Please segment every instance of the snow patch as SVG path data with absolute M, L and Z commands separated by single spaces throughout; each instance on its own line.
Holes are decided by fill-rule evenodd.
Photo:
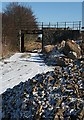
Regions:
M 1 88 L 0 86 L 0 94 L 4 92 L 4 90 L 5 92 L 7 88 L 11 88 L 18 84 L 22 81 L 23 82 L 27 81 L 28 79 L 34 77 L 36 74 L 41 73 L 46 73 L 46 72 L 54 70 L 53 67 L 50 67 L 46 65 L 45 64 L 42 58 L 41 59 L 38 53 L 27 53 L 25 54 L 29 54 L 32 56 L 30 57 L 22 57 L 22 58 L 20 57 L 26 53 L 15 53 L 14 55 L 9 58 L 6 59 L 2 62 L 0 62 L 0 82 L 1 80 L 0 84 Z

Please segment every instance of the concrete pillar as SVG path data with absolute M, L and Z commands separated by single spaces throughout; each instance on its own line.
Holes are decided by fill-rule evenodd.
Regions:
M 19 49 L 21 53 L 21 29 L 19 32 L 19 38 L 20 42 L 19 40 L 20 44 L 20 49 Z
M 20 52 L 24 52 L 24 32 L 23 34 L 21 30 L 19 31 L 20 39 Z
M 84 31 L 82 31 L 82 41 L 84 44 Z

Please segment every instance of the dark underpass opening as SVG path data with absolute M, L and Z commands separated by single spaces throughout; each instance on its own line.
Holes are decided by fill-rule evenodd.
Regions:
M 36 52 L 34 51 L 42 49 L 42 34 L 40 30 L 40 32 L 38 31 L 39 32 L 33 31 L 27 31 L 21 30 L 20 33 L 20 52 Z

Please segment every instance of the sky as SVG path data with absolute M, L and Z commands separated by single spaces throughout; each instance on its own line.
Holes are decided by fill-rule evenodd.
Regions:
M 49 23 L 49 22 L 53 23 L 58 22 L 73 21 L 82 21 L 82 2 L 21 2 L 19 3 L 27 7 L 30 6 L 31 6 L 33 12 L 36 17 L 38 22 L 42 22 Z M 4 2 L 2 3 L 3 9 L 4 9 L 9 2 L 7 3 L 8 2 Z M 0 10 L 1 12 L 1 8 Z
M 82 8 L 82 27 L 84 27 L 84 3 L 83 1 Z

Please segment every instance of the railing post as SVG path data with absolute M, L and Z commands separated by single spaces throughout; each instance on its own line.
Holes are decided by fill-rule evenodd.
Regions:
M 50 21 L 49 23 L 49 29 L 50 27 Z
M 43 21 L 42 23 L 42 30 L 43 28 Z
M 65 23 L 65 30 L 66 28 L 66 21 Z
M 57 23 L 57 30 L 58 28 L 58 21 Z
M 43 21 L 42 23 L 42 51 L 43 53 L 44 46 L 43 35 Z
M 81 27 L 81 21 L 79 21 L 79 31 Z
M 73 31 L 74 29 L 74 21 L 73 23 Z

